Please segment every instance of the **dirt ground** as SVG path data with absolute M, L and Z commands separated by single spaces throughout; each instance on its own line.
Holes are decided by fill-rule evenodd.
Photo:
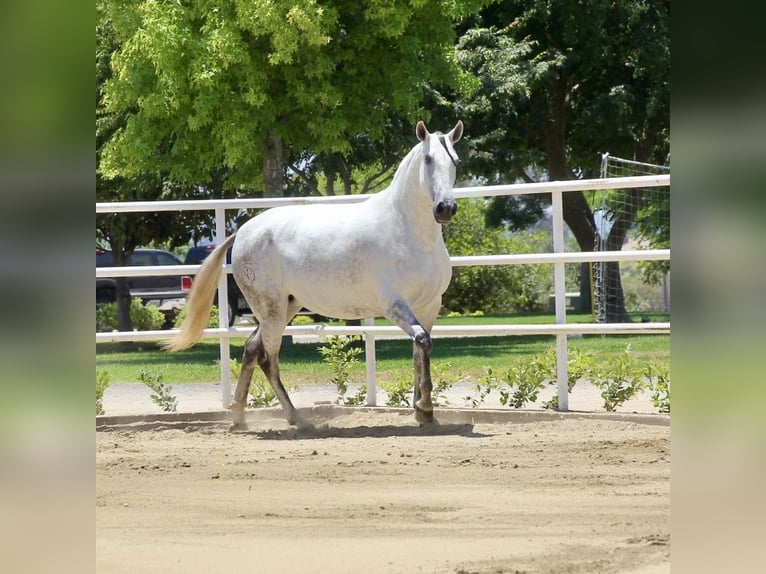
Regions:
M 455 422 L 420 428 L 409 413 L 350 410 L 325 421 L 315 420 L 318 430 L 297 432 L 273 414 L 259 415 L 246 433 L 230 433 L 224 421 L 137 422 L 101 425 L 96 432 L 96 564 L 98 573 L 135 572 L 211 572 L 360 574 L 365 573 L 615 573 L 648 574 L 670 572 L 670 426 L 583 417 L 563 417 L 557 420 L 519 419 L 514 422 Z

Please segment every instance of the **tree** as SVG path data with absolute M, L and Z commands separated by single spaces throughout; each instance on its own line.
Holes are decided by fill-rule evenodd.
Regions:
M 493 179 L 532 181 L 534 173 L 544 173 L 552 181 L 595 175 L 596 152 L 605 151 L 644 162 L 664 163 L 669 147 L 669 1 L 643 0 L 618 3 L 602 0 L 583 3 L 570 0 L 506 0 L 488 7 L 477 17 L 470 19 L 458 44 L 457 58 L 461 65 L 480 80 L 480 87 L 471 97 L 457 101 L 457 107 L 463 109 L 472 132 L 469 170 Z M 591 206 L 582 192 L 564 193 L 564 219 L 584 252 L 594 249 L 595 227 Z M 582 273 L 582 295 L 591 291 L 587 273 Z M 616 318 L 621 321 L 626 315 L 623 308 Z M 590 302 L 590 297 L 581 295 L 581 302 Z
M 115 265 L 124 266 L 135 248 L 153 241 L 169 241 L 173 246 L 188 242 L 190 230 L 210 225 L 211 216 L 204 212 L 143 212 L 145 213 L 99 214 L 96 219 L 96 239 L 108 245 L 113 252 Z M 107 141 L 127 123 L 127 114 L 110 112 L 105 109 L 103 88 L 111 75 L 110 62 L 116 46 L 111 20 L 104 18 L 103 5 L 97 4 L 96 49 L 96 154 L 98 162 Z M 96 201 L 124 201 L 176 199 L 190 194 L 189 189 L 164 179 L 162 172 L 148 172 L 126 177 L 105 178 L 101 171 L 96 171 Z M 117 278 L 117 301 L 119 330 L 132 331 L 132 323 L 130 315 L 130 292 L 125 278 Z
M 533 265 L 503 266 L 468 266 L 454 268 L 451 283 L 443 297 L 443 305 L 450 311 L 465 313 L 480 311 L 487 314 L 539 311 L 544 309 L 551 288 L 552 274 L 548 265 Z M 544 242 L 549 241 L 548 235 L 522 232 L 511 236 L 501 229 L 485 226 L 486 203 L 479 199 L 461 201 L 459 215 L 443 228 L 444 238 L 450 255 L 457 256 L 493 253 L 529 253 L 550 249 Z
M 350 138 L 360 135 L 379 142 L 393 113 L 412 119 L 428 115 L 419 105 L 426 82 L 459 84 L 459 71 L 451 56 L 454 44 L 453 22 L 481 6 L 487 0 L 447 1 L 373 0 L 362 5 L 352 0 L 271 2 L 248 0 L 193 0 L 184 3 L 104 0 L 119 45 L 112 59 L 113 75 L 104 86 L 106 108 L 113 113 L 127 113 L 127 120 L 106 143 L 100 167 L 107 177 L 132 177 L 147 173 L 167 173 L 171 180 L 185 184 L 205 184 L 212 173 L 225 171 L 227 189 L 244 185 L 271 195 L 281 195 L 288 154 L 325 154 L 324 163 L 351 150 Z

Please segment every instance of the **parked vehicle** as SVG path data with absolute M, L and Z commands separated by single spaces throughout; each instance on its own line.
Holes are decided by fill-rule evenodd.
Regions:
M 140 276 L 127 278 L 128 286 L 131 296 L 140 298 L 144 302 L 151 301 L 161 307 L 165 303 L 171 301 L 185 300 L 191 288 L 192 282 L 192 277 L 188 275 L 172 275 L 168 276 Z M 156 249 L 136 249 L 127 261 L 127 266 L 146 266 L 183 265 L 182 261 L 172 253 Z M 96 304 L 115 302 L 117 278 L 96 278 Z M 112 251 L 96 249 L 96 267 L 102 267 L 115 266 Z
M 231 274 L 227 274 L 228 307 L 227 312 L 229 326 L 233 325 L 237 317 L 250 312 L 249 307 L 241 292 L 234 278 Z M 191 265 L 199 265 L 215 248 L 216 244 L 209 244 L 207 245 L 190 247 L 184 260 L 184 264 Z M 227 264 L 231 264 L 231 248 L 226 253 L 226 260 Z M 218 297 L 216 292 L 214 303 L 218 307 Z

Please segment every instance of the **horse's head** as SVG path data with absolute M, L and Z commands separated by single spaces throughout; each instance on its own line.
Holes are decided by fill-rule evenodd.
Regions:
M 463 121 L 458 121 L 455 127 L 446 135 L 439 132 L 430 133 L 423 122 L 419 121 L 416 128 L 417 137 L 422 143 L 422 159 L 420 171 L 420 180 L 421 188 L 429 191 L 432 202 L 434 218 L 440 224 L 449 222 L 457 210 L 453 189 L 456 176 L 456 168 L 459 160 L 453 146 L 461 138 L 463 131 Z

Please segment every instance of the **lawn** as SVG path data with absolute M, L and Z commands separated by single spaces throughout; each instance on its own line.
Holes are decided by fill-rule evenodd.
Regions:
M 145 369 L 162 375 L 163 381 L 170 384 L 214 382 L 219 380 L 218 360 L 219 356 L 219 344 L 216 339 L 202 341 L 187 351 L 176 353 L 165 352 L 154 342 L 126 343 L 104 343 L 96 345 L 96 368 L 108 370 L 112 382 L 138 382 L 140 372 Z M 555 340 L 552 336 L 505 336 L 501 337 L 435 338 L 432 362 L 436 366 L 448 362 L 455 377 L 460 373 L 467 380 L 476 380 L 484 374 L 484 367 L 489 366 L 496 370 L 507 368 L 520 356 L 541 353 L 554 344 Z M 646 335 L 608 336 L 594 335 L 569 339 L 569 350 L 593 350 L 597 356 L 606 358 L 623 351 L 629 343 L 632 350 L 640 356 L 656 358 L 668 358 L 670 353 L 670 335 Z M 323 362 L 318 349 L 322 343 L 284 345 L 280 356 L 283 378 L 289 386 L 329 383 L 332 369 Z M 381 340 L 376 342 L 376 353 L 378 374 L 381 381 L 391 381 L 399 374 L 412 372 L 412 343 L 407 340 Z M 546 314 L 529 315 L 468 317 L 446 317 L 437 319 L 438 325 L 490 324 L 554 323 L 554 316 Z M 245 338 L 231 338 L 231 358 L 241 359 Z M 352 380 L 364 381 L 364 356 L 362 352 L 359 363 L 351 368 Z M 572 313 L 567 316 L 567 322 L 592 322 L 591 315 Z M 654 314 L 649 317 L 655 321 L 669 321 L 669 314 Z M 387 324 L 382 320 L 377 324 Z

